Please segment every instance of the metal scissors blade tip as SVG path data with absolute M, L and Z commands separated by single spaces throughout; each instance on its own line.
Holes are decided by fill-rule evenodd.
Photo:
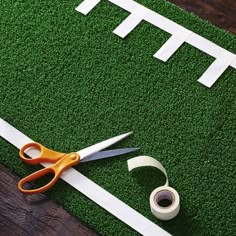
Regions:
M 116 143 L 129 136 L 133 132 L 127 132 L 129 133 L 122 134 L 106 140 L 98 143 L 94 145 L 88 147 L 77 152 L 80 156 L 80 158 L 81 160 L 86 157 L 90 156 L 112 145 Z

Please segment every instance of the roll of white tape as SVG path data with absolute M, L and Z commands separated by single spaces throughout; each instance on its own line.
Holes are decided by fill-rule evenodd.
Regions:
M 148 156 L 139 156 L 128 160 L 128 167 L 129 171 L 130 171 L 136 168 L 141 167 L 147 166 L 154 167 L 160 170 L 166 177 L 166 181 L 165 185 L 154 189 L 150 196 L 150 205 L 151 211 L 158 219 L 163 220 L 169 220 L 175 217 L 178 213 L 180 209 L 180 198 L 178 192 L 174 189 L 168 186 L 169 185 L 168 178 L 167 174 L 165 169 L 160 162 L 153 158 Z M 167 206 L 163 206 L 161 203 L 166 200 L 169 204 Z
M 179 213 L 180 207 L 180 200 L 179 195 L 176 190 L 168 186 L 162 186 L 153 190 L 153 192 L 151 193 L 149 201 L 150 201 L 150 205 L 151 211 L 158 219 L 163 220 L 168 220 L 172 219 Z M 167 200 L 170 202 L 171 202 L 169 206 L 161 206 L 160 204 L 163 200 Z

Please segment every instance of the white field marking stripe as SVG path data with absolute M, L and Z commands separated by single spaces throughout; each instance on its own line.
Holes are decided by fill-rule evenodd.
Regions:
M 82 2 L 76 9 L 76 11 L 80 12 L 85 15 L 86 15 L 102 0 L 86 0 Z
M 149 12 L 149 13 L 145 15 L 144 20 L 165 31 L 173 35 L 178 32 L 184 32 L 184 30 L 189 30 L 184 27 L 155 12 L 132 0 L 107 0 L 110 2 L 118 6 L 127 11 L 132 13 L 135 9 L 141 6 L 142 8 L 146 8 Z M 212 56 L 216 58 L 223 54 L 234 55 L 236 58 L 236 55 L 223 48 L 212 42 L 193 32 L 192 32 L 191 36 L 187 38 L 185 42 L 189 43 L 191 45 Z M 230 66 L 236 68 L 236 59 L 230 63 Z M 93 1 L 91 0 L 84 0 L 79 6 L 85 2 L 88 2 Z M 94 4 L 98 4 L 97 0 L 92 0 L 94 1 Z
M 170 38 L 153 56 L 163 61 L 167 61 L 182 44 L 186 42 L 193 46 L 214 57 L 217 58 L 216 60 L 206 71 L 199 79 L 198 81 L 204 85 L 210 88 L 230 65 L 235 67 L 235 63 L 234 59 L 236 56 L 232 53 L 210 41 L 187 29 L 172 21 L 153 11 L 146 8 L 147 9 L 142 11 L 150 13 L 144 15 L 144 20 L 169 33 L 173 35 Z M 119 0 L 108 0 L 111 2 L 130 12 L 133 12 L 133 9 L 138 8 L 138 6 L 142 6 L 144 10 L 145 7 L 131 0 L 125 0 L 127 1 Z
M 191 31 L 186 31 L 185 33 L 183 32 L 172 35 L 168 40 L 154 55 L 154 57 L 159 59 L 165 62 L 172 56 L 175 52 L 185 41 L 192 33 Z
M 132 0 L 108 0 L 110 2 L 129 12 L 131 12 L 136 8 L 139 6 L 143 6 L 142 5 Z
M 132 13 L 134 9 L 139 7 L 146 8 L 146 10 L 149 10 L 149 14 L 145 14 L 144 20 L 165 31 L 173 35 L 177 34 L 179 35 L 183 34 L 184 38 L 186 34 L 186 31 L 191 32 L 191 36 L 186 38 L 186 42 L 195 47 L 212 56 L 216 58 L 220 55 L 218 54 L 222 54 L 226 55 L 227 54 L 236 55 L 210 41 L 199 35 L 174 22 L 163 16 L 157 13 L 132 0 L 125 0 L 127 1 L 119 0 L 109 0 L 109 1 L 126 10 Z M 231 62 L 232 66 L 236 68 L 236 63 L 232 63 Z
M 224 58 L 217 58 L 208 68 L 204 73 L 198 80 L 198 82 L 199 82 L 206 86 L 210 88 L 217 80 L 229 66 L 232 60 L 228 60 Z
M 226 57 L 231 56 L 231 57 L 235 56 L 236 58 L 236 55 L 230 52 L 214 43 L 207 39 L 193 32 L 190 37 L 189 36 L 186 40 L 186 42 L 194 47 L 195 47 L 206 53 L 211 56 L 216 58 L 221 57 Z
M 139 6 L 143 7 L 141 8 L 145 8 L 150 11 L 149 12 L 148 14 L 145 14 L 144 20 L 169 33 L 173 35 L 177 34 L 182 35 L 180 34 L 186 35 L 186 31 L 191 32 L 191 36 L 186 38 L 186 42 L 193 46 L 210 55 L 216 58 L 217 58 L 219 54 L 223 54 L 225 55 L 227 54 L 236 56 L 236 55 L 223 48 L 201 36 L 172 21 L 165 17 L 149 9 L 138 3 L 131 0 L 125 0 L 127 1 L 119 0 L 108 0 L 111 2 L 130 12 L 134 12 L 132 11 Z M 235 67 L 236 69 L 236 61 L 235 63 L 231 63 L 233 67 Z
M 83 175 L 73 168 L 70 168 L 63 173 L 60 178 L 61 178 L 73 187 L 82 193 L 93 201 L 112 214 L 135 230 L 141 234 L 147 236 L 151 236 L 155 235 L 162 236 L 170 236 L 170 234 L 139 213 L 117 198 Z M 0 117 L 0 135 L 9 142 L 18 148 L 20 148 L 25 144 L 29 142 L 34 142 L 31 139 L 12 126 L 2 119 Z M 40 163 L 45 167 L 51 166 L 50 164 Z M 33 154 L 27 154 L 33 157 Z
M 206 53 L 216 58 L 215 62 L 213 63 L 199 79 L 198 81 L 207 87 L 211 87 L 229 66 L 236 68 L 236 55 L 230 52 L 214 43 L 195 33 L 185 28 L 174 22 L 155 12 L 132 0 L 108 0 L 111 2 L 127 11 L 131 12 L 131 15 L 126 18 L 113 32 L 119 36 L 123 38 L 129 33 L 143 20 L 144 20 L 165 31 L 172 35 L 169 39 L 153 56 L 163 61 L 167 61 L 181 45 L 185 42 Z
M 131 0 L 125 0 L 127 1 L 119 0 L 107 0 L 118 6 L 122 8 L 127 11 L 131 12 L 131 13 L 136 9 L 141 7 L 143 10 L 144 11 L 148 12 L 148 14 L 145 14 L 144 20 L 165 31 L 171 34 L 173 34 L 180 31 L 182 29 L 188 30 L 187 29 L 174 22 L 163 16 L 136 2 Z
M 232 61 L 230 65 L 235 68 L 236 68 L 236 54 L 235 57 L 233 61 Z
M 157 13 L 153 11 L 150 11 L 150 13 L 146 15 L 144 20 L 168 33 L 173 35 L 174 34 L 182 31 L 187 30 L 187 29 L 172 21 Z
M 147 8 L 141 7 L 137 7 L 115 30 L 113 32 L 122 38 L 126 37 L 144 18 L 145 15 L 149 12 Z

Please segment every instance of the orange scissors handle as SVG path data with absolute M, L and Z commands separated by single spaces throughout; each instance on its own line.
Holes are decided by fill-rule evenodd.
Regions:
M 19 154 L 22 160 L 28 164 L 38 164 L 42 162 L 56 162 L 62 158 L 65 154 L 66 153 L 62 153 L 51 150 L 38 143 L 34 142 L 30 143 L 28 143 L 21 148 Z M 40 153 L 39 156 L 32 159 L 26 157 L 25 154 L 25 150 L 26 152 L 28 148 L 28 150 L 32 149 L 36 149 L 41 152 Z
M 69 154 L 65 154 L 63 158 L 62 158 L 53 165 L 49 167 L 40 170 L 26 177 L 19 181 L 18 185 L 18 189 L 22 192 L 26 194 L 42 193 L 52 187 L 56 182 L 60 176 L 63 171 L 74 165 L 78 164 L 80 160 L 80 156 L 76 153 L 71 153 Z M 49 183 L 42 187 L 35 189 L 24 189 L 23 186 L 24 184 L 40 178 L 41 177 L 48 174 L 49 173 L 54 173 L 54 177 Z
M 56 182 L 60 176 L 63 171 L 74 165 L 78 164 L 80 160 L 80 156 L 76 153 L 72 153 L 68 154 L 57 152 L 49 149 L 38 143 L 34 142 L 33 143 L 29 143 L 23 146 L 20 150 L 19 154 L 23 161 L 29 164 L 38 164 L 42 162 L 51 162 L 55 163 L 54 165 L 47 167 L 36 172 L 26 177 L 19 181 L 18 185 L 18 189 L 22 192 L 27 194 L 40 193 L 45 191 L 52 187 Z M 34 180 L 38 179 L 43 176 L 48 174 L 49 173 L 53 173 L 54 175 L 53 179 L 47 184 L 45 186 L 35 189 L 24 189 L 23 185 Z M 26 157 L 24 153 L 31 149 L 32 149 L 40 151 L 40 152 L 39 156 L 35 157 L 32 159 Z

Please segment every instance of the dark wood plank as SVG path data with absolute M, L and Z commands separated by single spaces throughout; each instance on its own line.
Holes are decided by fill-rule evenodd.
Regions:
M 42 194 L 27 196 L 20 193 L 16 187 L 19 179 L 7 169 L 4 166 L 0 165 L 0 230 L 0 235 L 12 235 L 16 236 L 39 235 L 51 235 L 64 236 L 69 235 L 92 236 L 96 236 L 97 234 L 83 225 L 80 221 L 71 215 L 59 206 Z
M 221 28 L 236 34 L 236 0 L 196 0 L 198 1 L 190 0 L 168 0 L 181 8 L 193 13 L 215 25 Z

